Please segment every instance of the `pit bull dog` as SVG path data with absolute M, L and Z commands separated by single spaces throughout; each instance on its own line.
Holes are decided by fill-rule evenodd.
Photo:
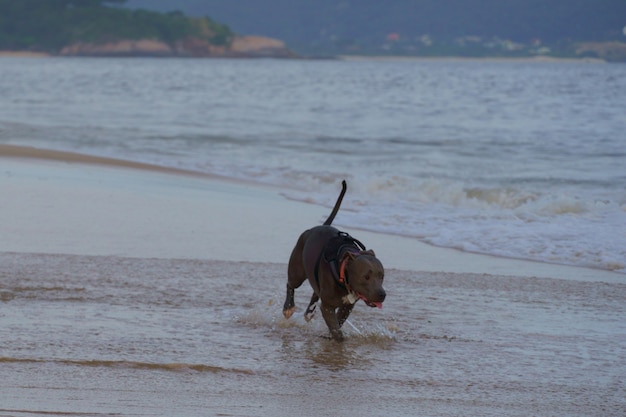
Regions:
M 338 341 L 344 340 L 341 328 L 358 300 L 363 300 L 367 306 L 381 308 L 386 295 L 382 285 L 384 277 L 384 268 L 372 250 L 366 250 L 361 242 L 331 226 L 338 211 L 347 188 L 346 182 L 342 181 L 342 190 L 328 219 L 320 226 L 313 227 L 301 234 L 291 254 L 288 266 L 287 292 L 283 310 L 284 317 L 289 319 L 295 311 L 294 292 L 307 278 L 314 292 L 305 313 L 305 320 L 310 320 L 313 316 L 317 301 L 321 299 L 321 307 L 322 315 L 330 331 L 331 338 Z

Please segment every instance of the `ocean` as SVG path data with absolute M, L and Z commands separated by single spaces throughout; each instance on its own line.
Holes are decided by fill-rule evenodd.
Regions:
M 347 180 L 356 202 L 345 206 L 336 221 L 338 225 L 412 237 L 433 245 L 486 254 L 626 272 L 626 73 L 624 66 L 581 63 L 430 61 L 332 61 L 129 59 L 7 59 L 0 60 L 0 142 L 102 155 L 222 175 L 282 187 L 285 197 L 326 206 L 333 205 L 342 178 Z
M 448 60 L 331 60 L 51 59 L 1 58 L 0 63 L 0 143 L 42 147 L 158 164 L 246 180 L 279 188 L 286 198 L 331 207 L 344 177 L 349 183 L 348 197 L 336 221 L 336 225 L 412 237 L 432 245 L 506 257 L 626 272 L 626 75 L 625 66 L 572 62 L 508 62 Z

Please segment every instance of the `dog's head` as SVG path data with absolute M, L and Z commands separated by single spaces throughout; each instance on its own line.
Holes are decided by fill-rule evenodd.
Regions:
M 382 304 L 387 294 L 383 288 L 384 273 L 384 269 L 381 263 L 376 257 L 374 251 L 369 250 L 358 253 L 347 253 L 348 258 L 346 267 L 347 271 L 347 280 L 352 291 L 370 307 L 375 307 L 382 308 Z

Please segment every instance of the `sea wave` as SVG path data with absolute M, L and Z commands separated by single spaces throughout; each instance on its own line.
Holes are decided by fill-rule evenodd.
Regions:
M 610 199 L 568 193 L 563 191 L 528 189 L 509 185 L 500 187 L 467 185 L 461 181 L 434 179 L 414 179 L 398 176 L 385 178 L 356 178 L 348 183 L 353 189 L 345 201 L 335 223 L 340 226 L 413 237 L 436 246 L 456 248 L 465 251 L 522 259 L 626 272 L 626 236 L 618 232 L 625 221 L 626 205 Z M 306 183 L 312 191 L 284 190 L 283 195 L 290 199 L 331 207 L 336 197 L 327 190 L 339 190 L 322 182 L 319 177 Z

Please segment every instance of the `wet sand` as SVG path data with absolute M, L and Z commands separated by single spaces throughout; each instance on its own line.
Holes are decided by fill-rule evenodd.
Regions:
M 178 259 L 133 258 L 73 255 L 0 254 L 1 304 L 0 415 L 76 415 L 243 416 L 342 415 L 346 413 L 373 416 L 622 416 L 626 410 L 626 373 L 622 365 L 626 360 L 626 289 L 625 285 L 496 275 L 387 271 L 388 300 L 383 310 L 356 305 L 344 344 L 325 339 L 326 329 L 320 317 L 307 324 L 301 314 L 311 292 L 306 287 L 296 292 L 297 314 L 288 321 L 280 315 L 286 264 Z
M 250 416 L 330 415 L 459 416 L 620 416 L 626 414 L 626 290 L 623 274 L 483 256 L 428 246 L 414 240 L 354 230 L 349 231 L 375 250 L 387 268 L 385 309 L 370 309 L 359 302 L 346 328 L 347 340 L 341 344 L 325 339 L 326 329 L 320 317 L 307 324 L 301 314 L 311 293 L 306 284 L 295 293 L 299 312 L 288 322 L 281 315 L 288 255 L 300 231 L 325 219 L 328 209 L 285 200 L 277 190 L 143 166 L 21 149 L 0 148 L 0 415 L 133 415 L 194 416 L 217 415 Z

